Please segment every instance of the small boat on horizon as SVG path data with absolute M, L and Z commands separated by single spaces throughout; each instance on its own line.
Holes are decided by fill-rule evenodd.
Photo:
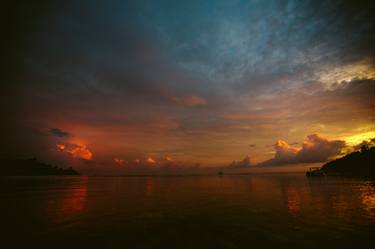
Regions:
M 310 177 L 311 176 L 324 176 L 325 174 L 321 167 L 311 167 L 310 166 L 309 171 L 306 172 L 306 176 Z

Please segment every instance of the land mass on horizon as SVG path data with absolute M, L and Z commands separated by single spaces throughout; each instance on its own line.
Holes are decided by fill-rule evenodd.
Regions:
M 357 151 L 349 154 L 343 157 L 329 162 L 323 165 L 322 168 L 323 172 L 329 175 L 357 176 L 364 177 L 375 177 L 375 147 L 368 148 L 364 146 L 361 151 Z
M 1 169 L 0 174 L 2 176 L 34 176 L 55 175 L 78 175 L 80 174 L 71 167 L 64 169 L 66 168 L 61 168 L 48 164 L 43 163 L 38 161 L 35 157 L 30 159 L 6 160 L 1 160 L 1 164 L 5 166 Z

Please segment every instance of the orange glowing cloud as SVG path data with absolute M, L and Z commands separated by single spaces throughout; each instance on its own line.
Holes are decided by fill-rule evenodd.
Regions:
M 324 162 L 328 160 L 341 154 L 346 145 L 345 141 L 341 140 L 329 140 L 317 134 L 310 134 L 304 141 L 301 148 L 295 148 L 289 145 L 287 142 L 280 140 L 277 141 L 274 146 L 275 150 L 275 156 L 271 159 L 259 164 L 266 166 L 278 165 L 296 163 L 307 163 Z
M 63 144 L 56 144 L 56 146 L 59 151 L 63 151 L 65 149 L 65 145 Z
M 120 166 L 124 165 L 125 164 L 125 160 L 123 159 L 117 158 L 112 159 L 114 160 L 115 164 L 116 164 Z
M 81 158 L 87 160 L 92 160 L 92 156 L 93 156 L 92 152 L 87 149 L 85 145 L 78 145 L 77 147 L 68 152 L 74 156 L 72 157 Z
M 87 145 L 77 144 L 57 144 L 56 146 L 59 151 L 67 153 L 71 155 L 75 158 L 80 158 L 86 160 L 92 160 L 93 154 L 86 146 Z
M 152 158 L 150 157 L 145 161 L 149 164 L 156 164 L 156 161 Z
M 291 160 L 289 159 L 294 158 L 298 151 L 299 150 L 295 148 L 290 146 L 288 143 L 282 140 L 278 140 L 275 144 L 274 146 L 276 153 L 275 157 L 279 158 L 280 159 L 283 161 L 285 160 L 286 161 Z

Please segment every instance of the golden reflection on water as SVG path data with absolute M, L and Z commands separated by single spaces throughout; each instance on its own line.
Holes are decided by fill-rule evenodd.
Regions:
M 369 182 L 365 182 L 367 183 L 361 184 L 359 188 L 361 200 L 364 210 L 367 211 L 368 215 L 372 217 L 375 221 L 375 189 L 374 185 Z
M 345 196 L 341 193 L 336 196 L 333 196 L 332 199 L 332 206 L 335 213 L 337 217 L 342 217 L 342 218 L 346 217 L 349 212 L 350 205 L 349 202 Z
M 147 196 L 151 196 L 153 192 L 153 178 L 151 177 L 147 177 L 146 180 L 145 184 L 146 186 L 145 195 Z
M 140 208 L 156 210 L 161 209 L 168 210 L 167 203 L 182 210 L 189 204 L 191 208 L 208 207 L 215 204 L 214 209 L 229 204 L 236 208 L 245 207 L 256 212 L 260 210 L 279 214 L 286 212 L 292 216 L 303 216 L 322 221 L 330 216 L 336 219 L 354 220 L 357 214 L 354 210 L 362 210 L 363 215 L 375 220 L 375 187 L 369 183 L 359 181 L 353 182 L 346 182 L 339 179 L 328 179 L 310 180 L 300 176 L 293 177 L 285 176 L 260 176 L 186 177 L 174 177 L 94 178 L 80 178 L 79 183 L 62 185 L 54 197 L 48 200 L 47 209 L 52 221 L 60 222 L 76 216 L 86 214 L 92 210 L 110 210 L 114 207 L 122 212 L 128 211 L 141 212 Z
M 353 179 L 334 177 L 329 177 L 310 179 L 301 174 L 261 174 L 255 175 L 195 176 L 161 177 L 105 177 L 31 178 L 9 179 L 3 198 L 3 204 L 6 208 L 5 227 L 14 225 L 13 231 L 19 231 L 19 227 L 23 227 L 25 231 L 37 231 L 35 236 L 42 238 L 70 238 L 72 242 L 77 238 L 87 241 L 94 238 L 119 245 L 115 248 L 151 248 L 156 242 L 165 241 L 167 245 L 159 248 L 169 248 L 171 238 L 177 238 L 184 242 L 192 242 L 198 248 L 219 248 L 224 242 L 238 242 L 241 246 L 231 245 L 226 248 L 246 248 L 255 240 L 259 248 L 279 248 L 280 243 L 284 243 L 284 248 L 311 248 L 317 240 L 326 248 L 342 248 L 336 243 L 347 244 L 343 239 L 356 239 L 357 235 L 365 236 L 365 242 L 372 241 L 371 234 L 375 234 L 375 187 L 374 183 Z M 148 239 L 137 240 L 140 234 Z M 268 247 L 263 247 L 264 243 L 268 243 Z M 213 246 L 212 241 L 219 242 Z
M 87 196 L 88 188 L 87 184 L 89 178 L 85 177 L 81 178 L 78 184 L 65 188 L 64 186 L 58 191 L 57 195 L 53 197 L 48 201 L 47 208 L 48 212 L 52 218 L 55 222 L 59 222 L 78 214 L 81 214 L 85 212 Z
M 288 210 L 290 214 L 295 215 L 299 213 L 301 208 L 301 203 L 300 199 L 299 194 L 296 188 L 292 187 L 293 186 L 288 186 L 287 191 L 287 204 Z

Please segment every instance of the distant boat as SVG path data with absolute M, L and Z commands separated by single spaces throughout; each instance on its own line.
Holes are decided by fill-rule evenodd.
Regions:
M 222 170 L 221 172 L 220 170 L 217 174 L 220 176 L 224 175 L 223 174 Z
M 308 169 L 310 170 L 306 172 L 306 176 L 310 177 L 311 176 L 324 176 L 325 174 L 321 167 L 312 167 Z

